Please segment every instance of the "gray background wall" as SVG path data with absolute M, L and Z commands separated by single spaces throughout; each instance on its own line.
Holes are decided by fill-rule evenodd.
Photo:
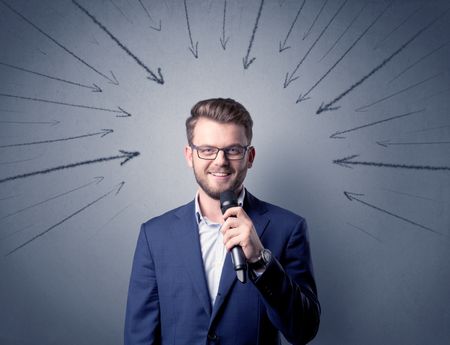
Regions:
M 183 157 L 184 121 L 191 106 L 199 99 L 219 96 L 234 97 L 248 107 L 254 118 L 256 161 L 245 184 L 255 195 L 303 215 L 309 222 L 315 270 L 323 312 L 321 328 L 313 344 L 448 344 L 450 340 L 449 202 L 450 198 L 449 42 L 450 24 L 447 1 L 394 1 L 333 70 L 309 93 L 310 99 L 296 103 L 297 98 L 315 84 L 391 2 L 348 0 L 293 76 L 298 78 L 283 88 L 286 73 L 292 73 L 343 1 L 307 1 L 289 33 L 302 1 L 264 1 L 258 25 L 251 42 L 261 0 L 227 1 L 225 24 L 226 51 L 221 46 L 224 0 L 186 1 L 193 46 L 198 42 L 198 59 L 191 52 L 183 0 L 142 0 L 78 1 L 154 74 L 161 67 L 164 85 L 148 79 L 148 72 L 71 1 L 0 1 L 0 169 L 0 344 L 120 344 L 131 262 L 140 222 L 192 199 L 197 187 Z M 6 6 L 5 2 L 80 59 L 82 63 Z M 140 151 L 140 155 L 120 166 L 119 150 Z M 316 114 L 318 108 L 351 89 L 332 105 L 340 108 Z M 249 58 L 257 57 L 245 70 L 242 64 L 252 41 Z M 61 166 L 66 168 L 27 177 L 22 175 Z M 345 167 L 333 161 L 358 154 Z M 356 16 L 356 20 L 328 54 L 322 58 Z M 416 33 L 442 14 L 441 18 L 409 42 Z M 133 116 L 117 117 L 118 106 Z M 279 44 L 285 40 L 290 48 L 279 53 Z M 115 131 L 103 137 L 97 134 L 102 128 Z M 378 69 L 374 69 L 400 48 L 399 52 Z M 110 84 L 112 70 L 120 85 Z M 89 90 L 94 82 L 103 92 Z M 343 192 L 359 193 L 349 200 Z M 29 71 L 66 80 L 53 80 Z M 89 161 L 93 162 L 72 167 L 67 165 Z M 52 142 L 8 147 L 42 141 Z M 376 143 L 387 140 L 386 148 Z M 55 141 L 90 134 L 81 138 Z

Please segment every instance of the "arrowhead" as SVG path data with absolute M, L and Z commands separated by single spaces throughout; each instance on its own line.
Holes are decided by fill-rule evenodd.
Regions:
M 158 68 L 157 72 L 159 76 L 159 78 L 155 75 L 152 73 L 149 77 L 148 75 L 147 79 L 154 81 L 159 84 L 163 85 L 164 83 L 164 79 L 161 72 L 161 68 Z
M 355 200 L 354 199 L 358 200 L 358 199 L 354 197 L 357 196 L 363 196 L 364 194 L 353 193 L 351 192 L 344 191 L 344 195 L 351 201 Z
M 117 190 L 115 194 L 116 195 L 119 193 L 125 183 L 125 181 L 122 181 L 118 186 Z
M 280 53 L 283 52 L 283 51 L 291 48 L 290 46 L 285 46 L 285 41 L 283 44 L 280 40 L 279 45 L 279 51 Z
M 102 180 L 103 182 L 104 177 L 102 176 L 98 176 L 93 178 L 97 180 L 96 184 L 99 184 Z
M 325 111 L 332 111 L 336 110 L 340 108 L 340 106 L 333 107 L 332 108 L 330 103 L 326 105 L 323 104 L 325 103 L 322 103 L 316 112 L 317 115 Z
M 221 38 L 220 37 L 220 42 L 223 49 L 224 50 L 226 50 L 226 45 L 229 39 L 229 37 L 225 38 L 227 39 Z
M 390 141 L 391 140 L 386 140 L 382 141 L 377 141 L 377 144 L 381 146 L 386 147 L 389 145 Z
M 113 80 L 112 80 L 108 78 L 109 82 L 112 84 L 117 86 L 118 84 L 119 86 L 119 83 L 117 79 L 112 71 L 110 71 L 111 77 L 112 75 Z
M 156 31 L 159 31 L 160 32 L 162 27 L 161 24 L 161 19 L 159 22 L 159 27 L 155 28 L 157 27 L 150 26 L 150 28 Z
M 127 162 L 135 157 L 139 156 L 141 154 L 138 151 L 132 152 L 121 150 L 118 151 L 123 154 L 125 155 L 122 157 L 126 158 L 125 160 L 120 163 L 120 165 L 124 165 Z
M 306 100 L 310 99 L 310 97 L 306 97 L 301 94 L 300 94 L 296 102 L 296 104 Z
M 130 117 L 132 116 L 131 113 L 130 113 L 126 111 L 122 108 L 118 106 L 118 108 L 120 111 L 122 115 L 116 115 L 116 117 Z
M 99 86 L 94 83 L 91 85 L 93 85 L 92 88 L 91 86 L 92 92 L 102 92 L 102 90 Z
M 342 133 L 340 132 L 336 132 L 332 134 L 332 136 L 331 134 L 329 138 L 336 139 L 345 139 L 345 137 L 344 136 L 340 136 L 338 135 Z
M 293 76 L 293 74 L 289 75 L 289 73 L 286 73 L 285 80 L 283 86 L 284 88 L 288 88 L 286 87 L 292 82 L 298 79 L 299 77 L 292 78 Z
M 100 136 L 103 137 L 113 132 L 115 132 L 111 129 L 102 129 L 101 131 L 104 133 Z
M 195 45 L 195 50 L 194 47 L 189 47 L 189 49 L 192 53 L 195 58 L 198 59 L 198 40 Z
M 249 66 L 253 63 L 256 58 L 255 57 L 253 58 L 249 61 L 248 62 L 248 58 L 247 56 L 243 58 L 243 65 L 244 69 L 248 69 Z
M 351 159 L 358 157 L 360 155 L 353 155 L 340 159 L 334 160 L 333 163 L 334 163 L 347 168 L 351 168 L 351 167 L 347 165 L 350 163 Z
M 51 125 L 52 127 L 57 126 L 60 122 L 61 121 L 53 120 L 51 123 Z

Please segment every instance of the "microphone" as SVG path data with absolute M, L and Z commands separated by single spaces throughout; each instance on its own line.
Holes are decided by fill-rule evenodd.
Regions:
M 245 256 L 241 247 L 239 246 L 234 246 L 231 250 L 231 256 L 234 267 L 238 280 L 242 282 L 242 283 L 246 283 L 246 278 L 247 264 Z M 235 194 L 232 190 L 228 190 L 220 193 L 220 200 L 221 210 L 223 214 L 230 208 L 238 206 L 238 202 Z

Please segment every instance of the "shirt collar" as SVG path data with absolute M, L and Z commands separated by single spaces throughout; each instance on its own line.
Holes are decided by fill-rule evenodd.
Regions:
M 204 221 L 206 222 L 210 222 L 207 218 L 202 215 L 198 200 L 199 196 L 199 192 L 197 192 L 195 198 L 195 212 L 196 216 L 197 224 L 199 224 Z M 245 197 L 245 188 L 243 187 L 238 197 L 237 202 L 238 200 L 238 204 L 241 208 L 243 206 L 243 202 Z

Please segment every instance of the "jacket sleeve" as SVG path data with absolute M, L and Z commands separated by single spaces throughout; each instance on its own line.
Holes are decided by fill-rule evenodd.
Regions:
M 132 270 L 129 287 L 125 319 L 124 342 L 125 345 L 147 345 L 160 344 L 160 317 L 158 291 L 154 265 L 143 224 L 140 231 L 134 256 Z
M 268 316 L 272 323 L 291 344 L 304 344 L 313 339 L 318 330 L 320 319 L 320 305 L 317 298 L 317 293 L 313 275 L 306 221 L 302 218 L 296 225 L 291 235 L 284 253 L 279 261 L 274 255 L 262 275 L 254 280 L 255 285 L 261 294 L 263 302 L 267 310 Z

